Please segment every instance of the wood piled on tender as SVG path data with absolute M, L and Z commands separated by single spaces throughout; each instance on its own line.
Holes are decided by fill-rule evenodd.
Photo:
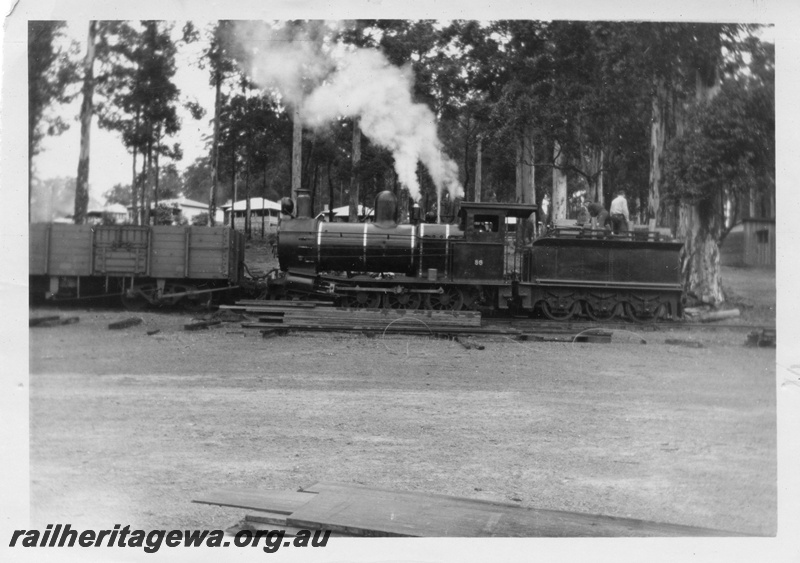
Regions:
M 297 491 L 265 491 L 226 489 L 210 492 L 192 502 L 247 509 L 254 512 L 244 517 L 247 523 L 268 525 L 273 529 L 329 530 L 340 535 L 383 537 L 645 537 L 653 536 L 674 537 L 725 537 L 743 535 L 734 532 L 608 516 L 521 507 L 515 504 L 462 498 L 438 494 L 399 491 L 346 484 L 321 482 Z

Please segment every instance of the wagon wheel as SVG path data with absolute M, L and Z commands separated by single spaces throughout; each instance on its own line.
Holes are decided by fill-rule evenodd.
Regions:
M 391 309 L 403 309 L 414 310 L 419 308 L 422 301 L 422 297 L 420 293 L 405 292 L 401 293 L 388 293 L 384 296 L 383 303 L 384 308 Z
M 607 321 L 613 319 L 619 312 L 619 303 L 612 303 L 611 307 L 603 308 L 600 307 L 596 308 L 587 300 L 585 303 L 584 311 L 589 318 L 594 321 L 599 322 Z
M 344 305 L 349 308 L 376 308 L 380 307 L 381 301 L 381 293 L 359 291 L 359 292 L 347 294 L 342 300 Z
M 666 315 L 666 307 L 664 304 L 660 304 L 650 313 L 646 312 L 642 313 L 638 312 L 634 306 L 630 303 L 626 301 L 625 306 L 625 312 L 627 317 L 634 322 L 643 323 L 655 322 Z
M 121 297 L 121 301 L 124 308 L 130 311 L 141 311 L 151 306 L 157 292 L 157 287 L 153 284 L 146 284 L 148 285 L 135 286 L 130 290 L 123 290 Z
M 202 293 L 198 294 L 191 294 L 183 296 L 178 302 L 185 311 L 194 313 L 209 309 L 211 307 L 212 297 L 212 293 Z M 176 291 L 191 291 L 192 287 L 181 287 L 180 289 L 176 289 Z
M 576 302 L 571 303 L 569 306 L 562 309 L 552 309 L 547 301 L 541 301 L 541 307 L 543 312 L 550 320 L 559 321 L 563 321 L 571 319 L 580 309 L 580 303 Z
M 458 287 L 452 286 L 443 287 L 442 293 L 433 293 L 427 294 L 426 301 L 426 308 L 434 310 L 444 310 L 457 311 L 461 309 L 464 303 L 464 299 L 462 291 Z

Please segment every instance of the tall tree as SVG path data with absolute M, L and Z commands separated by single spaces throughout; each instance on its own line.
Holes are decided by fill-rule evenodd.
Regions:
M 210 32 L 209 47 L 205 50 L 201 59 L 201 66 L 208 65 L 210 73 L 209 80 L 215 91 L 215 98 L 213 122 L 213 133 L 211 149 L 211 182 L 209 187 L 208 200 L 209 209 L 208 216 L 209 227 L 215 225 L 215 219 L 220 177 L 220 123 L 223 101 L 222 87 L 227 77 L 235 71 L 235 63 L 228 52 L 229 38 L 233 22 L 227 21 L 218 21 Z
M 68 128 L 68 124 L 60 116 L 48 113 L 48 109 L 54 105 L 68 103 L 75 96 L 70 90 L 70 85 L 78 80 L 78 65 L 73 59 L 75 46 L 68 48 L 61 47 L 57 43 L 64 38 L 63 31 L 66 22 L 58 21 L 29 21 L 28 26 L 28 129 L 29 216 L 34 172 L 34 157 L 40 153 L 42 141 L 46 135 L 58 135 Z
M 80 150 L 77 175 L 74 211 L 73 219 L 76 224 L 81 224 L 85 222 L 88 205 L 89 192 L 90 134 L 94 107 L 92 99 L 94 92 L 94 76 L 95 44 L 97 33 L 97 21 L 90 21 L 87 42 L 87 50 L 84 65 L 84 81 L 82 93 L 83 97 L 80 116 L 81 126 L 81 133 Z
M 665 153 L 664 180 L 665 202 L 679 206 L 678 236 L 684 241 L 683 270 L 687 292 L 699 302 L 715 305 L 724 301 L 719 275 L 719 246 L 734 222 L 725 223 L 725 201 L 735 202 L 748 197 L 753 187 L 767 194 L 774 193 L 775 170 L 774 157 L 774 75 L 768 70 L 763 75 L 756 69 L 728 77 L 718 86 L 711 81 L 699 80 L 697 99 L 688 111 L 684 133 L 669 144 Z M 718 94 L 709 96 L 707 92 L 711 86 Z M 708 69 L 706 77 L 714 74 Z M 769 69 L 772 65 L 768 63 L 763 68 Z
M 115 22 L 102 22 L 98 51 L 100 73 L 97 80 L 101 98 L 98 108 L 100 127 L 121 132 L 123 142 L 132 154 L 132 202 L 136 222 L 147 218 L 149 198 L 157 196 L 159 175 L 156 171 L 162 157 L 178 160 L 183 155 L 178 144 L 168 145 L 164 141 L 178 132 L 180 127 L 177 111 L 180 93 L 173 80 L 176 71 L 175 60 L 178 42 L 189 42 L 195 37 L 192 24 L 187 24 L 180 30 L 181 36 L 173 38 L 174 24 L 156 21 L 144 21 L 136 23 Z M 141 170 L 137 171 L 137 156 L 142 157 Z M 137 212 L 141 204 L 142 213 Z

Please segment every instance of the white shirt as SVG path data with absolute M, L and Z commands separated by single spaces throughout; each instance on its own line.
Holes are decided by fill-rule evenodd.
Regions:
M 618 195 L 612 202 L 610 208 L 610 212 L 613 216 L 615 214 L 621 214 L 625 216 L 626 221 L 629 221 L 629 213 L 627 203 L 627 201 L 623 195 Z

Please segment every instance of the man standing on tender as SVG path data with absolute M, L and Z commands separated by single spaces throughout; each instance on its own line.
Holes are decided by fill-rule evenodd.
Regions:
M 610 211 L 614 234 L 616 234 L 628 232 L 629 214 L 627 202 L 624 190 L 619 190 L 617 197 L 611 202 Z

